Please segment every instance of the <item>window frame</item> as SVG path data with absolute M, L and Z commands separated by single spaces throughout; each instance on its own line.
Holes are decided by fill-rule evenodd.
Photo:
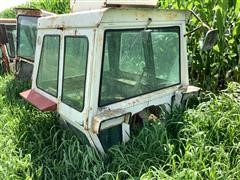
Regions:
M 36 28 L 38 25 L 38 19 L 42 16 L 32 16 L 26 15 L 20 14 L 22 15 L 18 15 L 17 18 L 17 25 L 16 32 L 17 30 L 16 34 L 17 38 L 16 36 L 16 56 L 17 56 L 19 57 L 30 61 L 33 62 L 35 61 L 35 57 L 32 59 L 27 58 L 19 55 L 19 49 L 20 43 L 19 44 L 20 37 L 20 33 L 19 26 L 20 22 L 19 24 L 19 18 L 24 16 L 25 17 L 32 17 L 37 18 L 37 24 Z M 35 51 L 36 53 L 36 48 L 37 44 L 35 41 Z M 36 35 L 36 42 L 37 40 L 37 33 Z
M 46 93 L 56 98 L 57 98 L 59 93 L 58 91 L 59 85 L 59 81 L 60 65 L 60 57 L 61 49 L 60 51 L 61 45 L 61 35 L 59 34 L 45 34 L 43 37 L 43 41 L 41 47 L 41 51 L 39 60 L 38 65 L 37 75 L 36 80 L 36 87 Z M 59 37 L 59 43 L 58 58 L 58 63 L 57 78 L 57 90 L 56 88 L 57 92 L 56 95 L 54 95 L 50 93 L 44 89 L 40 87 L 39 86 L 38 78 L 39 76 L 40 66 L 43 53 L 43 48 L 45 40 L 46 37 L 50 37 L 52 36 Z
M 172 26 L 154 27 L 150 27 L 146 29 L 167 29 L 176 28 L 179 30 L 175 32 L 178 34 L 179 48 L 179 82 L 175 84 L 165 87 L 158 89 L 145 93 L 143 93 L 130 97 L 120 100 L 110 103 L 102 104 L 101 106 L 101 98 L 102 86 L 104 67 L 104 60 L 105 62 L 104 55 L 105 51 L 106 35 L 107 32 L 115 32 L 120 31 L 118 32 L 122 32 L 140 31 L 145 29 L 143 28 L 134 28 L 128 29 L 130 28 L 124 29 L 108 29 L 104 30 L 103 44 L 102 55 L 102 59 L 100 79 L 99 89 L 98 98 L 98 107 L 104 107 L 110 105 L 128 100 L 139 96 L 145 95 L 165 89 L 179 85 L 182 83 L 182 76 L 181 65 L 182 67 L 181 60 L 182 60 L 181 53 L 182 48 L 181 43 L 181 26 L 179 25 L 170 25 Z M 170 30 L 169 32 L 171 32 Z
M 80 112 L 83 112 L 85 104 L 85 97 L 86 87 L 87 81 L 86 83 L 87 77 L 88 64 L 89 56 L 88 58 L 89 52 L 89 40 L 87 36 L 83 35 L 75 35 L 77 36 L 71 35 L 68 35 L 64 36 L 64 46 L 63 63 L 62 80 L 61 98 L 61 102 L 74 109 Z M 72 37 L 81 39 L 82 38 L 87 40 L 87 54 L 85 70 L 84 86 L 83 91 L 83 104 L 81 109 L 79 109 L 63 101 L 63 96 L 64 76 L 65 68 L 66 60 L 65 62 L 66 55 L 65 57 L 66 51 L 66 38 L 69 38 L 67 37 Z

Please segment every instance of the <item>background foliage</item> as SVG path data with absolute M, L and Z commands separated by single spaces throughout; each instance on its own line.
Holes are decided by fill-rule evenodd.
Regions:
M 189 73 L 190 78 L 193 84 L 201 87 L 206 90 L 210 90 L 215 92 L 226 87 L 227 82 L 234 81 L 240 82 L 240 16 L 239 9 L 240 5 L 240 1 L 232 0 L 195 0 L 189 1 L 179 0 L 175 1 L 170 0 L 160 1 L 163 8 L 164 7 L 179 9 L 192 9 L 201 17 L 203 21 L 210 25 L 214 29 L 218 29 L 218 42 L 213 49 L 206 52 L 202 51 L 199 41 L 203 38 L 203 34 L 206 33 L 207 29 L 203 29 L 195 33 L 188 37 L 188 45 Z M 188 31 L 190 31 L 199 25 L 201 23 L 195 18 L 190 18 L 189 22 L 187 23 Z
M 47 11 L 52 12 L 57 14 L 68 13 L 70 12 L 70 0 L 29 0 L 27 3 L 19 6 L 18 7 L 32 8 L 43 9 Z M 14 9 L 12 8 L 8 9 L 4 10 L 6 11 L 0 12 L 0 17 L 14 18 L 16 17 L 16 13 Z
M 159 0 L 160 8 L 188 9 L 192 9 L 208 24 L 214 29 L 218 29 L 219 35 L 219 39 L 217 44 L 213 49 L 206 52 L 201 50 L 201 41 L 203 38 L 203 34 L 206 33 L 207 29 L 203 29 L 195 33 L 188 37 L 188 48 L 189 70 L 189 76 L 192 84 L 199 86 L 206 90 L 210 90 L 215 92 L 226 87 L 227 82 L 235 81 L 240 83 L 240 10 L 240 0 L 193 0 L 189 1 L 185 0 Z M 68 13 L 70 10 L 70 0 L 32 0 L 22 6 L 25 7 L 38 8 L 60 14 L 63 13 Z M 195 17 L 191 17 L 187 24 L 188 31 L 190 31 L 200 24 Z M 15 12 L 10 9 L 0 13 L 0 17 L 15 17 Z

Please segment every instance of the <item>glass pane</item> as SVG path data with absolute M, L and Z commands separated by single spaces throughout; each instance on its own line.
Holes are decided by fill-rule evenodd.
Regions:
M 180 64 L 179 31 L 180 31 L 179 27 L 169 27 L 167 28 L 158 28 L 145 30 L 124 30 L 118 31 L 112 30 L 106 31 L 105 36 L 102 77 L 101 81 L 100 98 L 99 106 L 101 106 L 109 104 L 133 97 L 159 90 L 163 88 L 169 87 L 180 83 Z
M 154 59 L 155 67 L 156 77 L 160 79 L 167 80 L 170 84 L 174 84 L 180 81 L 180 71 L 179 66 L 180 68 L 179 55 L 179 36 L 177 32 L 165 32 L 157 33 L 159 32 L 154 32 L 150 35 L 152 35 L 153 47 Z
M 119 61 L 120 61 L 120 70 L 126 72 L 140 75 L 145 65 L 144 56 L 143 46 L 141 42 L 141 34 L 138 32 L 123 32 L 121 36 L 121 53 Z M 136 75 L 135 78 L 137 77 Z
M 58 74 L 59 62 L 60 41 L 60 37 L 56 35 L 48 35 L 44 37 L 44 38 L 41 55 L 37 79 L 37 86 L 41 89 L 50 94 L 56 97 L 57 95 Z
M 86 75 L 87 58 L 88 54 L 88 42 L 87 38 L 83 37 L 66 37 L 65 40 L 65 46 L 64 65 L 63 84 L 62 101 L 66 104 L 80 111 L 82 111 L 84 102 L 84 94 Z
M 15 54 L 16 40 L 16 26 L 14 25 L 6 25 L 7 34 L 8 38 L 8 43 L 6 45 L 9 57 L 13 58 L 14 56 L 15 58 Z
M 35 49 L 36 45 L 37 27 L 37 23 L 38 17 L 20 16 L 18 18 L 18 29 L 17 27 L 18 34 L 17 39 L 18 37 L 18 48 L 17 53 L 18 51 L 18 56 L 34 61 Z

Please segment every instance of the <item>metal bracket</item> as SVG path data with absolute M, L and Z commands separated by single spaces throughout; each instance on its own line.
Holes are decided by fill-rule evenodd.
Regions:
M 198 96 L 200 92 L 201 88 L 194 86 L 184 86 L 180 88 L 179 89 L 179 90 L 175 92 L 175 96 L 174 94 L 172 101 L 172 105 L 173 107 L 175 106 L 179 106 L 183 105 L 185 106 L 188 102 L 189 98 L 194 96 Z

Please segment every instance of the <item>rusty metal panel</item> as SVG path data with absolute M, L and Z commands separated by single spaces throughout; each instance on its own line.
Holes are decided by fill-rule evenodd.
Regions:
M 16 19 L 4 18 L 0 18 L 0 23 L 3 24 L 16 24 Z
M 33 16 L 42 17 L 54 15 L 56 14 L 49 12 L 39 9 L 27 8 L 15 8 L 16 11 L 18 16 L 20 15 Z
M 6 26 L 4 24 L 0 24 L 0 44 L 4 44 L 8 43 L 7 33 L 6 30 Z
M 34 106 L 41 111 L 56 111 L 57 107 L 57 104 L 54 102 L 45 97 L 34 90 L 32 89 L 30 89 L 20 93 L 20 96 L 23 97 L 23 98 Z
M 41 16 L 41 10 L 39 9 L 23 8 L 15 8 L 15 9 L 17 13 L 17 15 L 21 15 L 34 16 Z

